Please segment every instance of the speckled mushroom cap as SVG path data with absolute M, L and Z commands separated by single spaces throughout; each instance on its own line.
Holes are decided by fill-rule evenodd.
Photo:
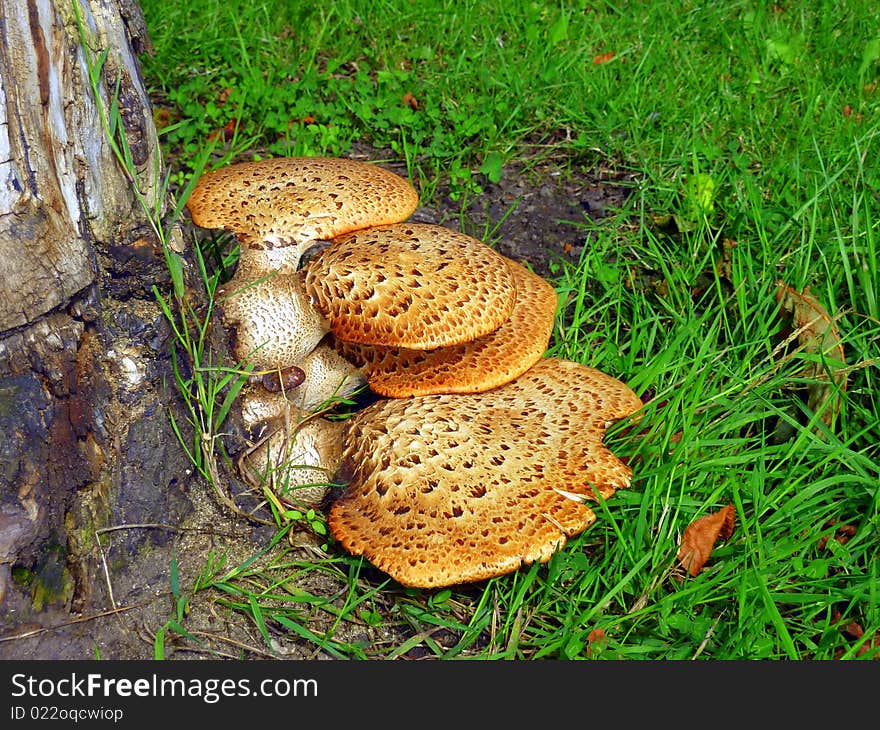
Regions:
M 306 290 L 317 310 L 326 317 L 335 336 L 349 342 L 420 349 L 429 349 L 473 340 L 497 329 L 511 314 L 515 299 L 515 283 L 506 259 L 481 241 L 448 228 L 429 224 L 403 223 L 361 230 L 336 238 L 307 264 L 304 270 Z
M 353 415 L 344 426 L 341 476 L 350 484 L 331 509 L 329 523 L 333 535 L 351 554 L 362 555 L 405 586 L 436 587 L 492 578 L 536 561 L 545 562 L 568 538 L 587 528 L 596 516 L 584 502 L 598 492 L 605 497 L 630 484 L 632 471 L 602 444 L 607 422 L 632 414 L 642 406 L 641 401 L 625 384 L 597 370 L 569 361 L 550 358 L 541 360 L 513 382 L 480 394 L 439 395 L 379 401 Z
M 317 409 L 333 398 L 344 398 L 349 396 L 366 383 L 362 370 L 354 364 L 344 358 L 324 340 L 299 363 L 305 374 L 305 381 L 293 395 L 298 406 L 305 410 Z
M 330 488 L 334 473 L 338 468 L 341 456 L 340 432 L 343 423 L 319 417 L 309 417 L 307 413 L 295 409 L 286 417 L 272 420 L 266 423 L 266 435 L 254 448 L 239 459 L 238 468 L 245 482 L 257 489 L 267 486 L 286 503 L 307 508 L 319 506 Z
M 193 189 L 187 204 L 194 224 L 206 228 L 222 228 L 232 231 L 245 247 L 260 249 L 295 247 L 301 252 L 311 241 L 331 238 L 360 228 L 402 221 L 409 217 L 418 205 L 418 194 L 405 179 L 374 164 L 342 158 L 305 157 L 288 157 L 233 164 L 204 174 Z
M 295 387 L 280 390 L 269 390 L 259 383 L 244 385 L 241 394 L 243 424 L 250 430 L 262 423 L 282 417 L 289 409 L 312 412 L 334 397 L 347 397 L 366 383 L 361 370 L 345 359 L 326 343 L 322 342 L 300 361 L 300 369 L 303 374 L 303 382 Z
M 558 302 L 556 292 L 548 282 L 519 263 L 507 259 L 516 284 L 516 300 L 511 316 L 497 330 L 470 342 L 429 350 L 420 350 L 364 345 L 336 340 L 333 346 L 348 360 L 364 368 L 367 381 L 374 392 L 387 397 L 402 397 L 440 393 L 472 393 L 491 389 L 515 379 L 540 359 L 548 346 Z
M 301 273 L 267 272 L 249 264 L 248 259 L 242 258 L 234 276 L 218 290 L 218 303 L 224 323 L 231 333 L 233 340 L 233 353 L 238 360 L 252 363 L 257 370 L 272 370 L 295 365 L 318 344 L 327 332 L 327 323 L 311 305 L 304 289 Z

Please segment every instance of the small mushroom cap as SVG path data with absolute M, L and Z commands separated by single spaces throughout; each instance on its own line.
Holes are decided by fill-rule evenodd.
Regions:
M 317 310 L 326 317 L 335 336 L 349 342 L 420 349 L 429 349 L 470 341 L 496 330 L 511 314 L 515 300 L 515 284 L 507 259 L 482 242 L 463 233 L 437 225 L 403 223 L 361 230 L 339 237 L 309 261 L 304 270 L 306 290 Z
M 334 398 L 344 398 L 351 395 L 365 384 L 366 380 L 361 369 L 344 358 L 324 340 L 301 361 L 300 365 L 305 374 L 305 381 L 298 391 L 292 394 L 298 406 L 305 410 L 314 410 Z
M 300 360 L 313 350 L 327 332 L 327 323 L 312 306 L 304 289 L 301 273 L 265 272 L 256 267 L 250 267 L 243 258 L 233 277 L 218 290 L 218 304 L 223 322 L 233 335 L 233 353 L 238 360 L 250 362 L 257 370 L 272 370 L 299 365 Z
M 367 382 L 360 369 L 345 359 L 324 341 L 301 360 L 299 369 L 303 374 L 303 382 L 295 387 L 281 390 L 269 390 L 259 383 L 247 383 L 241 391 L 241 406 L 244 425 L 249 429 L 255 429 L 261 423 L 282 417 L 291 409 L 303 412 L 312 412 L 335 397 L 348 397 Z
M 370 387 L 374 392 L 387 397 L 403 397 L 441 393 L 470 393 L 484 391 L 511 381 L 529 369 L 545 352 L 551 336 L 558 300 L 555 290 L 548 282 L 519 263 L 507 259 L 516 284 L 516 298 L 511 316 L 497 330 L 470 342 L 429 350 L 420 350 L 364 345 L 336 340 L 334 346 L 346 359 L 363 367 Z
M 234 164 L 206 173 L 198 180 L 187 203 L 193 222 L 203 228 L 222 228 L 232 231 L 243 245 L 256 248 L 303 247 L 313 240 L 328 239 L 359 228 L 402 221 L 409 217 L 418 206 L 418 194 L 404 178 L 374 164 L 342 158 L 305 157 L 286 157 Z
M 631 415 L 641 407 L 641 401 L 625 384 L 597 370 L 566 360 L 550 358 L 541 360 L 513 382 L 480 394 L 439 395 L 379 401 L 354 414 L 344 426 L 341 474 L 350 485 L 330 510 L 329 524 L 334 537 L 351 553 L 364 556 L 399 582 L 412 587 L 434 587 L 476 581 L 508 573 L 534 561 L 545 562 L 568 538 L 587 528 L 596 516 L 585 503 L 597 492 L 606 498 L 630 484 L 632 471 L 601 443 L 608 421 Z
M 270 488 L 282 501 L 295 506 L 313 508 L 321 504 L 330 488 L 333 476 L 339 466 L 341 455 L 340 434 L 342 423 L 318 417 L 309 418 L 309 414 L 293 409 L 288 416 L 267 422 L 264 436 L 252 449 L 239 459 L 238 468 L 243 480 L 255 489 Z

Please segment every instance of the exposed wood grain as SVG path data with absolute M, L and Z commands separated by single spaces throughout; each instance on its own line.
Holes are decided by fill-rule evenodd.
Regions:
M 124 175 L 100 129 L 99 107 L 93 98 L 72 5 L 69 0 L 0 0 L 0 332 L 25 325 L 63 304 L 97 278 L 94 245 L 124 239 L 129 222 L 140 218 Z M 107 107 L 118 78 L 123 125 L 148 201 L 156 193 L 154 156 L 157 148 L 149 107 L 130 40 L 126 37 L 130 23 L 123 18 L 118 2 L 79 0 L 87 29 L 89 52 L 96 57 L 106 48 L 110 49 L 103 71 L 102 103 Z M 129 17 L 132 3 L 125 3 Z

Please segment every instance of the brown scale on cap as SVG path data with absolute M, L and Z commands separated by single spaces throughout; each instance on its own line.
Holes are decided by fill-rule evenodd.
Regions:
M 558 301 L 556 292 L 548 282 L 519 263 L 507 259 L 516 284 L 516 299 L 510 318 L 493 332 L 470 342 L 429 350 L 420 350 L 364 345 L 336 340 L 334 346 L 347 359 L 363 368 L 370 387 L 374 392 L 387 397 L 402 397 L 440 393 L 468 393 L 484 391 L 511 381 L 523 373 L 542 357 L 549 343 Z
M 522 565 L 545 561 L 571 537 L 595 522 L 595 514 L 582 500 L 592 499 L 596 489 L 605 499 L 631 483 L 631 470 L 602 444 L 607 422 L 634 414 L 642 402 L 625 384 L 601 372 L 571 361 L 544 358 L 513 382 L 480 394 L 428 396 L 380 401 L 351 416 L 343 430 L 342 472 L 350 486 L 332 507 L 329 522 L 333 535 L 351 554 L 362 555 L 405 586 L 436 587 L 485 579 L 511 572 Z
M 409 217 L 418 206 L 418 195 L 409 183 L 398 175 L 372 164 L 341 158 L 303 157 L 285 157 L 230 165 L 205 174 L 198 181 L 187 203 L 193 222 L 203 228 L 222 228 L 232 231 L 244 246 L 259 249 L 297 246 L 300 254 L 310 241 L 331 238 L 360 228 L 402 221 Z
M 264 372 L 260 381 L 263 388 L 268 391 L 274 393 L 290 391 L 302 384 L 305 379 L 305 371 L 301 368 L 296 366 L 292 366 L 287 368 Z
M 305 266 L 305 287 L 317 310 L 326 317 L 335 336 L 348 342 L 419 349 L 430 349 L 473 340 L 497 329 L 511 314 L 515 299 L 515 283 L 506 259 L 482 242 L 465 234 L 437 225 L 402 223 L 357 231 L 337 238 Z

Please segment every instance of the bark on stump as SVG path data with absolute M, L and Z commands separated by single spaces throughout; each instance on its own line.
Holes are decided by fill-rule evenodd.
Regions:
M 169 331 L 151 287 L 169 288 L 162 251 L 104 134 L 72 3 L 77 1 L 86 31 L 86 45 L 93 58 L 108 50 L 100 80 L 101 102 L 107 110 L 117 88 L 124 133 L 137 166 L 140 189 L 151 204 L 159 194 L 162 169 L 158 141 L 136 56 L 150 44 L 135 0 L 0 0 L 0 633 L 7 634 L 27 622 L 51 623 L 69 615 L 108 606 L 95 530 L 111 524 L 173 523 L 190 507 L 185 495 L 190 466 L 171 429 L 167 410 L 175 395 L 169 360 Z M 169 539 L 163 529 L 115 532 L 112 571 L 124 571 L 128 559 L 145 546 Z M 0 655 L 15 656 L 14 647 L 0 644 Z

